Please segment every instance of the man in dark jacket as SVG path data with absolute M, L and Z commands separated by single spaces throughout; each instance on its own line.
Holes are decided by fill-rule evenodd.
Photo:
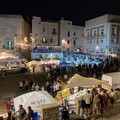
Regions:
M 68 109 L 64 106 L 62 113 L 62 120 L 69 120 L 69 113 Z
M 31 106 L 28 106 L 28 120 L 34 120 L 34 112 L 31 108 Z

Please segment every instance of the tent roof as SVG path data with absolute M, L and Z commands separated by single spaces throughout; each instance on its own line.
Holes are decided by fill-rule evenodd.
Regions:
M 103 80 L 107 81 L 112 80 L 112 84 L 120 84 L 120 72 L 115 72 L 111 73 L 107 73 L 102 75 L 102 80 Z
M 74 76 L 69 79 L 68 84 L 63 88 L 69 88 L 77 86 L 85 86 L 89 85 L 100 84 L 102 81 L 103 83 L 103 81 L 93 78 L 89 78 L 83 77 L 77 74 L 74 75 Z
M 111 73 L 107 73 L 103 75 L 107 75 L 112 77 L 115 76 L 120 76 L 120 72 L 113 72 Z
M 54 98 L 46 91 L 34 91 L 32 92 L 26 93 L 17 97 L 14 98 L 13 101 L 14 99 L 15 108 L 16 112 L 19 108 L 19 106 L 21 103 L 26 110 L 27 110 L 27 107 L 30 106 L 31 106 L 34 111 L 39 111 L 41 105 L 43 104 L 47 104 L 58 103 L 58 101 Z
M 32 65 L 39 65 L 41 64 L 37 61 L 33 60 L 27 63 L 27 65 L 28 67 Z
M 19 58 L 8 57 L 0 59 L 0 62 L 20 62 L 21 60 Z

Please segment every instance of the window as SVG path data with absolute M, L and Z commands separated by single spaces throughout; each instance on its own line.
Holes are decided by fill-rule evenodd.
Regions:
M 94 29 L 92 31 L 92 36 L 96 36 L 97 35 L 97 31 L 98 30 Z
M 6 44 L 6 49 L 10 49 L 9 50 L 13 49 L 13 42 L 9 40 L 8 40 Z
M 43 32 L 45 32 L 45 28 L 43 28 Z
M 89 37 L 90 35 L 90 31 L 87 31 L 86 36 Z
M 52 34 L 56 34 L 56 30 L 57 29 L 53 28 Z
M 42 40 L 42 43 L 47 43 L 46 39 L 44 37 Z
M 50 37 L 50 43 L 54 42 L 53 41 L 52 37 L 51 39 Z
M 67 44 L 69 44 L 69 40 L 68 39 Z
M 109 48 L 109 49 L 110 54 L 113 50 L 112 48 Z
M 115 28 L 113 26 L 112 31 L 112 35 L 115 35 Z
M 70 25 L 69 21 L 68 24 L 69 25 Z
M 94 32 L 94 36 L 96 36 L 96 29 Z
M 89 44 L 91 42 L 88 40 L 86 40 L 86 44 Z
M 116 33 L 116 25 L 112 25 L 112 30 L 111 28 L 112 35 L 115 35 Z
M 102 27 L 100 35 L 104 35 L 104 29 Z
M 112 38 L 111 41 L 111 43 L 116 43 L 116 39 L 114 38 Z
M 92 40 L 92 44 L 95 44 L 96 42 L 96 40 Z
M 102 47 L 100 50 L 101 54 L 103 51 Z
M 73 44 L 75 47 L 76 45 L 76 41 L 74 39 Z
M 74 37 L 76 35 L 75 31 L 74 33 Z
M 99 35 L 104 35 L 105 26 L 103 25 L 99 27 Z
M 68 30 L 68 37 L 70 37 L 70 32 Z
M 120 49 L 118 47 L 118 52 L 120 52 Z
M 100 43 L 103 43 L 103 40 L 100 40 Z

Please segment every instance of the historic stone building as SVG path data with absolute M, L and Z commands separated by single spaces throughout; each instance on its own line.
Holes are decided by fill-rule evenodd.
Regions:
M 83 50 L 84 42 L 83 36 L 84 34 L 84 27 L 72 25 L 72 21 L 64 20 L 62 17 L 62 20 L 56 22 L 52 21 L 45 21 L 41 20 L 41 17 L 35 17 L 34 15 L 32 22 L 32 31 L 31 36 L 32 46 L 33 48 L 37 46 L 37 47 L 48 46 L 61 46 L 64 50 L 68 50 L 73 51 L 79 48 Z
M 85 43 L 86 52 L 88 52 L 94 54 L 98 53 L 101 54 L 115 54 L 120 53 L 120 16 L 107 14 L 87 21 L 85 23 L 85 29 L 84 33 L 86 44 Z
M 84 34 L 84 27 L 75 25 L 72 24 L 72 21 L 64 20 L 63 17 L 61 21 L 60 19 L 60 31 L 59 29 L 60 33 L 60 45 L 64 47 L 64 48 L 69 50 L 72 51 L 76 51 L 78 49 L 82 51 L 84 51 L 84 36 L 83 38 Z
M 29 24 L 25 21 L 21 15 L 0 15 L 0 51 L 1 57 L 4 53 L 4 57 L 6 54 L 6 56 L 10 54 L 17 55 L 19 56 L 19 52 L 17 52 L 18 50 L 27 49 L 30 47 L 30 37 L 29 39 L 30 33 L 30 28 Z
M 32 31 L 31 38 L 32 46 L 33 48 L 37 46 L 39 47 L 44 46 L 57 46 L 58 44 L 58 33 L 59 35 L 58 30 L 58 22 L 48 21 L 42 21 L 40 17 L 37 17 L 33 16 L 32 23 Z

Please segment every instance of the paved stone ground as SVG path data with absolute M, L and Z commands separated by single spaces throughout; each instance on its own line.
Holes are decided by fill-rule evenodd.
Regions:
M 13 75 L 9 75 L 4 77 L 0 77 L 0 114 L 2 114 L 6 112 L 7 112 L 5 104 L 7 100 L 11 98 L 11 97 L 15 97 L 24 93 L 25 93 L 25 91 L 21 92 L 23 91 L 20 91 L 19 86 L 19 81 L 25 77 L 27 75 L 23 74 L 17 74 Z M 43 86 L 45 79 L 45 75 L 38 75 L 40 74 L 36 75 L 32 75 L 30 74 L 28 75 L 27 76 L 28 80 L 33 80 L 39 84 L 41 86 Z
M 104 111 L 103 115 L 97 118 L 97 120 L 120 120 L 120 101 L 118 102 L 116 102 L 113 109 L 107 110 L 109 111 Z M 75 114 L 71 114 L 70 116 L 70 120 L 85 120 L 84 118 L 80 118 L 79 116 Z M 95 120 L 91 118 L 93 117 L 92 116 L 90 116 L 87 120 Z
M 5 104 L 8 99 L 14 96 L 14 97 L 19 95 L 24 93 L 20 91 L 19 88 L 19 82 L 24 76 L 24 74 L 20 74 L 18 75 L 12 75 L 6 76 L 2 78 L 0 78 L 0 114 L 6 113 L 7 112 Z M 110 111 L 105 111 L 103 115 L 103 116 L 100 117 L 96 120 L 120 120 L 120 102 L 116 102 L 118 103 L 115 103 L 114 109 L 108 110 Z M 38 83 L 41 87 L 45 82 L 45 78 L 46 76 L 42 74 L 43 75 L 38 74 L 40 75 L 29 75 L 27 76 L 30 81 L 32 79 L 36 81 L 34 82 L 38 82 Z M 70 116 L 70 120 L 83 120 L 81 119 L 80 118 L 80 117 L 74 114 L 71 114 Z M 88 119 L 91 120 L 93 119 Z
M 101 117 L 97 120 L 120 120 L 120 102 L 116 102 L 118 103 L 115 103 L 114 108 L 109 110 L 110 111 L 105 111 L 102 117 Z

